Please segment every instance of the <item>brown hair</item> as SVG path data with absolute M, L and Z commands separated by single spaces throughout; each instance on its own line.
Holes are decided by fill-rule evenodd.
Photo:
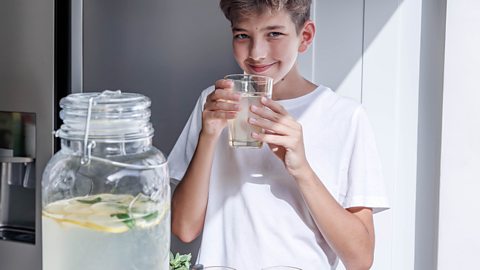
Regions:
M 220 0 L 220 6 L 226 18 L 233 24 L 240 19 L 247 17 L 253 14 L 257 15 L 266 12 L 275 12 L 284 9 L 289 13 L 293 22 L 296 26 L 297 32 L 301 29 L 310 16 L 310 10 L 311 0 Z

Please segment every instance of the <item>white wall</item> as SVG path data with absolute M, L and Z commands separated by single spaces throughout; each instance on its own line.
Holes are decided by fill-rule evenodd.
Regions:
M 315 2 L 315 18 L 318 30 L 313 51 L 302 58 L 300 63 L 306 71 L 311 72 L 314 82 L 328 85 L 340 94 L 352 97 L 362 102 L 366 109 L 373 126 L 383 166 L 385 179 L 392 209 L 375 215 L 376 239 L 375 263 L 372 269 L 396 269 L 400 270 L 414 269 L 415 243 L 415 219 L 417 152 L 418 100 L 419 92 L 421 1 L 415 0 L 366 0 L 361 2 L 321 0 Z
M 444 83 L 442 138 L 440 192 L 439 232 L 438 245 L 438 270 L 478 268 L 478 253 L 480 249 L 480 210 L 477 200 L 480 189 L 479 167 L 480 163 L 480 38 L 480 2 L 476 0 L 458 0 L 447 2 L 447 8 Z
M 415 200 L 404 200 L 416 194 L 408 189 L 414 167 L 402 166 L 406 168 L 402 172 L 405 177 L 399 177 L 398 173 L 402 157 L 399 149 L 409 149 L 408 147 L 398 148 L 401 139 L 415 140 L 414 132 L 399 136 L 398 132 L 402 123 L 400 117 L 409 117 L 399 113 L 399 95 L 409 92 L 400 92 L 399 81 L 401 63 L 399 55 L 403 52 L 399 43 L 401 32 L 400 24 L 402 19 L 401 6 L 398 1 L 372 0 L 365 1 L 363 69 L 362 78 L 362 103 L 368 114 L 376 136 L 377 145 L 382 162 L 384 177 L 390 201 L 391 209 L 374 216 L 376 233 L 376 239 L 375 260 L 372 269 L 410 269 L 412 245 L 410 241 L 413 229 L 411 211 L 407 210 Z M 409 74 L 402 74 L 406 78 L 401 81 L 405 84 L 410 84 Z M 407 33 L 415 38 L 415 31 Z M 410 57 L 405 57 L 404 61 L 411 61 Z M 408 112 L 415 113 L 414 108 Z M 411 156 L 406 160 L 412 160 Z
M 331 7 L 322 6 L 324 15 L 330 11 L 330 16 L 320 16 L 319 8 L 325 1 L 316 1 L 315 19 L 319 27 L 336 25 L 348 15 L 347 22 L 340 23 L 333 32 L 320 32 L 313 51 L 305 56 L 301 62 L 316 83 L 339 82 L 332 85 L 339 93 L 359 99 L 366 108 L 375 131 L 392 207 L 389 211 L 375 216 L 377 235 L 377 245 L 373 269 L 416 269 L 420 270 L 439 269 L 471 269 L 476 263 L 476 253 L 480 248 L 480 226 L 479 209 L 473 201 L 476 191 L 480 189 L 480 182 L 474 170 L 480 163 L 480 101 L 480 72 L 480 2 L 473 0 L 448 1 L 444 0 L 364 0 L 362 18 L 362 54 L 356 62 L 348 62 L 350 71 L 346 72 L 337 65 L 330 65 L 330 61 L 345 63 L 345 58 L 342 54 L 346 47 L 332 45 L 342 42 L 348 34 L 350 42 L 358 42 L 358 26 L 352 25 L 359 22 L 358 3 L 345 6 L 343 1 L 337 2 Z M 354 51 L 358 48 L 355 43 L 348 49 Z M 343 79 L 330 75 L 339 73 Z M 322 40 L 328 35 L 327 44 Z M 323 68 L 330 68 L 329 73 Z
M 438 209 L 438 203 L 440 168 L 440 156 L 442 116 L 443 80 L 446 0 L 423 0 L 422 7 L 421 33 L 419 99 L 417 162 L 416 200 L 415 229 L 415 269 L 437 269 Z

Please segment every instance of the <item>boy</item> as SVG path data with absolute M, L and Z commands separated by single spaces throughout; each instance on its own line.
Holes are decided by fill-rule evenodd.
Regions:
M 374 246 L 374 228 L 371 213 L 387 207 L 379 162 L 371 128 L 362 107 L 355 102 L 339 96 L 325 86 L 317 86 L 302 77 L 296 65 L 297 54 L 307 50 L 315 35 L 315 25 L 309 18 L 310 0 L 220 0 L 220 6 L 232 25 L 234 58 L 246 73 L 269 76 L 274 79 L 272 99 L 262 98 L 263 108 L 254 106 L 250 108 L 255 117 L 249 118 L 249 123 L 262 128 L 268 132 L 251 135 L 269 146 L 258 150 L 229 148 L 227 141 L 227 120 L 234 118 L 239 108 L 239 96 L 231 91 L 231 81 L 220 80 L 202 93 L 193 112 L 169 157 L 171 178 L 181 179 L 172 199 L 172 232 L 185 242 L 191 241 L 203 231 L 202 242 L 197 262 L 206 265 L 225 265 L 241 270 L 255 270 L 274 265 L 288 265 L 306 269 L 335 269 L 339 258 L 348 269 L 368 269 L 372 265 Z

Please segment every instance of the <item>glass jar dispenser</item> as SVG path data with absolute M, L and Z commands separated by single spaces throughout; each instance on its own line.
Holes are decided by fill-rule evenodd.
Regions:
M 105 91 L 101 93 L 80 93 L 70 95 L 60 101 L 62 126 L 55 134 L 61 139 L 61 150 L 54 155 L 47 165 L 43 174 L 42 185 L 43 269 L 52 270 L 119 270 L 123 269 L 152 270 L 167 270 L 169 265 L 170 231 L 170 188 L 166 157 L 152 145 L 153 130 L 150 120 L 150 99 L 142 95 L 117 91 Z

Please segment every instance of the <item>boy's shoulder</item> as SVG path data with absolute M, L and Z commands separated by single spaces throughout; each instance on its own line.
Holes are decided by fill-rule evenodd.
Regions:
M 332 89 L 328 87 L 323 85 L 319 85 L 315 91 L 319 93 L 325 99 L 324 102 L 325 106 L 328 107 L 336 113 L 342 112 L 349 114 L 353 113 L 361 108 L 362 104 L 357 100 L 351 97 L 345 96 L 332 90 Z
M 359 101 L 351 97 L 345 96 L 340 93 L 334 91 L 330 88 L 322 85 L 319 85 L 315 91 L 317 93 L 315 97 L 309 98 L 308 109 L 305 110 L 303 115 L 304 119 L 316 119 L 312 121 L 325 121 L 337 125 L 349 125 L 358 121 L 362 121 L 368 118 L 365 108 Z

